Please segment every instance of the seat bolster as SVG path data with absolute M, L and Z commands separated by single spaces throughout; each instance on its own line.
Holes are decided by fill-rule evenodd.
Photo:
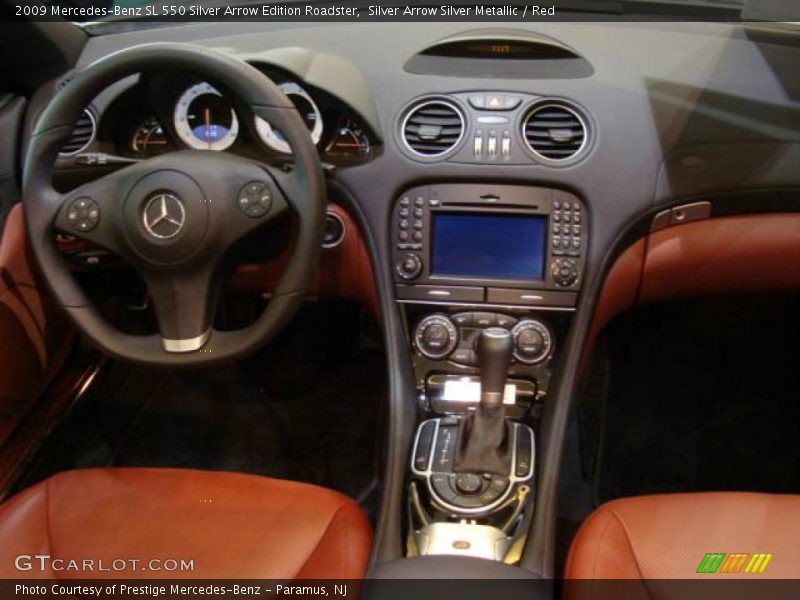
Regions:
M 368 561 L 372 535 L 371 528 L 364 513 L 353 502 L 347 502 L 339 508 L 314 551 L 294 578 L 299 579 L 359 579 L 364 577 Z
M 569 579 L 620 579 L 641 578 L 647 580 L 708 578 L 708 572 L 697 572 L 706 555 L 724 555 L 725 562 L 720 564 L 718 574 L 728 578 L 741 577 L 753 579 L 754 575 L 744 568 L 745 561 L 769 555 L 768 568 L 756 574 L 759 579 L 791 579 L 800 577 L 800 495 L 751 493 L 711 492 L 641 496 L 615 500 L 600 507 L 585 520 L 573 541 L 564 575 Z
M 176 469 L 114 468 L 68 471 L 38 483 L 0 505 L 0 578 L 56 577 L 60 579 L 111 578 L 289 579 L 294 578 L 343 579 L 362 577 L 366 569 L 371 540 L 371 528 L 360 508 L 349 498 L 337 492 L 310 485 L 244 474 Z M 38 564 L 28 571 L 17 571 L 14 559 L 19 555 L 49 554 L 54 559 L 76 560 L 79 565 L 92 564 L 78 569 L 41 569 Z M 167 560 L 191 562 L 191 568 L 171 569 L 162 567 Z M 138 559 L 140 564 L 123 563 L 120 569 L 104 569 L 119 559 Z M 143 569 L 155 559 L 155 568 Z
M 566 579 L 638 579 L 642 577 L 635 554 L 628 538 L 623 524 L 615 513 L 612 502 L 601 507 L 587 518 L 581 526 L 573 541 L 566 564 L 565 575 Z
M 51 554 L 51 547 L 48 530 L 48 502 L 46 484 L 40 484 L 30 488 L 0 504 L 0 577 L 21 579 L 51 577 L 55 576 L 50 568 L 44 571 L 27 567 L 27 561 L 19 563 L 21 569 L 17 568 L 17 558 L 21 556 L 31 556 Z

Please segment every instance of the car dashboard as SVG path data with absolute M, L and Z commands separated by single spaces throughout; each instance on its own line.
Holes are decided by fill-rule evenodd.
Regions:
M 701 292 L 786 289 L 796 285 L 797 264 L 789 262 L 797 243 L 800 178 L 800 88 L 796 36 L 762 25 L 731 23 L 547 23 L 501 25 L 487 29 L 464 23 L 428 23 L 408 24 L 304 23 L 209 23 L 135 30 L 89 38 L 78 69 L 118 49 L 155 41 L 189 42 L 243 58 L 277 84 L 298 108 L 325 168 L 332 210 L 356 238 L 322 262 L 338 274 L 350 270 L 348 282 L 380 318 L 389 362 L 392 425 L 384 477 L 388 483 L 375 541 L 378 560 L 426 552 L 448 540 L 443 527 L 426 530 L 425 521 L 498 517 L 494 510 L 531 492 L 537 511 L 520 510 L 525 526 L 508 536 L 509 547 L 526 548 L 523 561 L 530 570 L 552 576 L 552 529 L 560 453 L 570 403 L 588 346 L 603 323 L 638 301 Z M 155 71 L 122 80 L 93 99 L 57 164 L 60 186 L 69 187 L 130 163 L 176 150 L 216 150 L 291 168 L 291 150 L 278 130 L 242 110 L 222 87 L 189 74 Z M 515 431 L 515 453 L 510 476 L 464 483 L 448 465 L 436 466 L 431 457 L 445 451 L 481 376 L 475 340 L 496 328 L 509 330 L 513 345 L 508 372 L 513 416 L 536 422 Z M 235 277 L 241 286 L 268 292 L 270 276 L 254 264 L 266 259 L 257 253 Z M 29 129 L 54 89 L 69 80 L 69 73 L 34 97 Z M 784 226 L 764 235 L 759 219 L 782 220 Z M 407 532 L 405 483 L 410 480 L 411 525 Z M 75 253 L 73 232 L 62 240 L 65 250 Z

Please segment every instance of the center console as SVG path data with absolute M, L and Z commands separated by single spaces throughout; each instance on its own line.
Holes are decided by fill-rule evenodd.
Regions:
M 552 370 L 558 367 L 558 343 L 566 333 L 581 285 L 587 242 L 586 208 L 578 197 L 565 191 L 538 187 L 477 184 L 441 184 L 411 188 L 395 200 L 391 224 L 392 256 L 396 298 L 403 314 L 419 400 L 419 422 L 410 459 L 408 494 L 409 524 L 407 542 L 407 555 L 458 555 L 485 558 L 512 563 L 519 559 L 534 509 L 537 421 L 546 397 Z

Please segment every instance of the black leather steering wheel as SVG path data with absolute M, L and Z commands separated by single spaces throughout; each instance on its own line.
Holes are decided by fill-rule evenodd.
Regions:
M 25 157 L 23 188 L 25 213 L 31 249 L 53 294 L 82 332 L 105 352 L 119 358 L 159 366 L 197 366 L 234 359 L 264 344 L 293 316 L 312 280 L 318 261 L 325 211 L 324 179 L 317 151 L 295 106 L 268 78 L 247 63 L 215 51 L 182 44 L 159 43 L 133 47 L 103 58 L 76 75 L 53 99 L 37 123 Z M 254 116 L 262 117 L 282 132 L 293 151 L 294 167 L 289 173 L 232 155 L 209 151 L 180 151 L 141 161 L 62 195 L 52 187 L 52 174 L 57 155 L 84 107 L 101 91 L 118 79 L 150 69 L 183 70 L 226 87 L 241 113 L 254 115 L 243 120 L 255 135 Z M 222 286 L 220 267 L 223 257 L 238 240 L 291 209 L 300 222 L 294 251 L 265 311 L 251 326 L 235 331 L 218 331 L 211 325 Z M 106 321 L 72 276 L 55 242 L 56 230 L 78 236 L 113 251 L 135 267 L 146 283 L 156 314 L 160 335 L 127 335 Z

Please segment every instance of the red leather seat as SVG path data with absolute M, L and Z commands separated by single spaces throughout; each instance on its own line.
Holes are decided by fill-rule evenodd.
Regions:
M 748 493 L 699 493 L 644 496 L 615 500 L 602 506 L 589 516 L 580 528 L 572 544 L 565 571 L 566 579 L 683 579 L 709 577 L 709 573 L 697 573 L 706 554 L 725 553 L 725 557 L 714 559 L 719 562 L 714 574 L 726 577 L 742 577 L 753 578 L 752 567 L 760 554 L 771 554 L 765 568 L 754 575 L 760 578 L 783 579 L 800 578 L 800 495 L 779 495 Z M 762 557 L 759 565 L 768 559 Z
M 31 487 L 0 505 L 0 578 L 104 578 L 348 579 L 364 577 L 371 542 L 371 529 L 364 514 L 354 502 L 339 493 L 310 485 L 241 474 L 171 469 L 82 469 L 62 473 Z M 93 559 L 92 569 L 72 570 L 55 559 Z M 126 564 L 124 570 L 98 571 L 100 560 L 108 569 L 115 559 L 140 559 L 142 563 Z M 193 561 L 193 569 L 166 571 L 168 559 Z M 50 555 L 43 570 L 41 560 L 25 556 Z M 155 559 L 163 562 L 151 565 L 147 562 Z M 142 570 L 152 566 L 163 570 Z

